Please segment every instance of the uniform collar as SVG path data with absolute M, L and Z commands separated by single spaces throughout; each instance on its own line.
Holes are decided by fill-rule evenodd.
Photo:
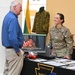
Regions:
M 55 30 L 59 31 L 63 31 L 63 27 L 64 27 L 62 24 L 61 28 L 57 28 L 55 25 Z

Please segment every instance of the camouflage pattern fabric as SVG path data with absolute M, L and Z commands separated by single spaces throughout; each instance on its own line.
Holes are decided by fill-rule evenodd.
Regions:
M 48 33 L 49 25 L 50 16 L 49 12 L 48 12 L 44 10 L 45 11 L 40 12 L 42 13 L 39 12 L 38 11 L 35 15 L 34 23 L 33 27 L 32 32 L 34 32 L 38 34 L 47 34 Z
M 62 27 L 58 29 L 57 30 L 56 26 L 52 27 L 50 30 L 50 40 L 49 44 L 51 48 L 52 46 L 52 51 L 53 49 L 52 54 L 56 56 L 61 57 L 72 54 L 73 38 L 72 40 L 71 34 L 69 29 L 62 25 Z

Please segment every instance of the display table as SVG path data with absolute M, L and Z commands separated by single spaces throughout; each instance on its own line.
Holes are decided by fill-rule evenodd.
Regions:
M 50 73 L 54 73 L 54 75 L 75 75 L 75 71 L 70 69 L 63 68 L 59 66 L 54 66 L 50 65 L 40 62 L 34 60 L 28 59 L 24 59 L 24 65 L 22 70 L 21 75 L 49 75 Z M 49 61 L 49 60 L 48 59 L 48 61 Z M 44 62 L 44 61 L 43 60 L 43 62 Z M 59 63 L 58 62 L 58 64 L 59 64 Z

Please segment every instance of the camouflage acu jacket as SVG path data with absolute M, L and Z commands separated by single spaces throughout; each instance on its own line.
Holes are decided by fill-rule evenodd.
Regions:
M 59 29 L 58 30 L 55 26 L 51 28 L 50 31 L 50 46 L 51 46 L 53 50 L 53 54 L 54 54 L 59 57 L 64 57 L 62 56 L 70 55 L 72 53 L 72 49 L 73 41 L 71 35 L 70 30 L 64 26 L 63 26 Z
M 44 11 L 40 13 L 41 12 L 37 12 L 35 15 L 34 23 L 33 27 L 32 32 L 34 32 L 38 34 L 47 34 L 48 33 L 49 25 L 50 16 L 49 12 L 48 12 L 44 10 Z

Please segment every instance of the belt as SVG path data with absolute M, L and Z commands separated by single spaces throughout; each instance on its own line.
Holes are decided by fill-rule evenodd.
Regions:
M 9 49 L 14 47 L 11 46 L 7 46 L 9 47 L 5 47 Z
M 9 49 L 14 47 L 11 46 L 7 46 L 9 47 L 5 47 Z M 21 48 L 20 46 L 19 48 Z

